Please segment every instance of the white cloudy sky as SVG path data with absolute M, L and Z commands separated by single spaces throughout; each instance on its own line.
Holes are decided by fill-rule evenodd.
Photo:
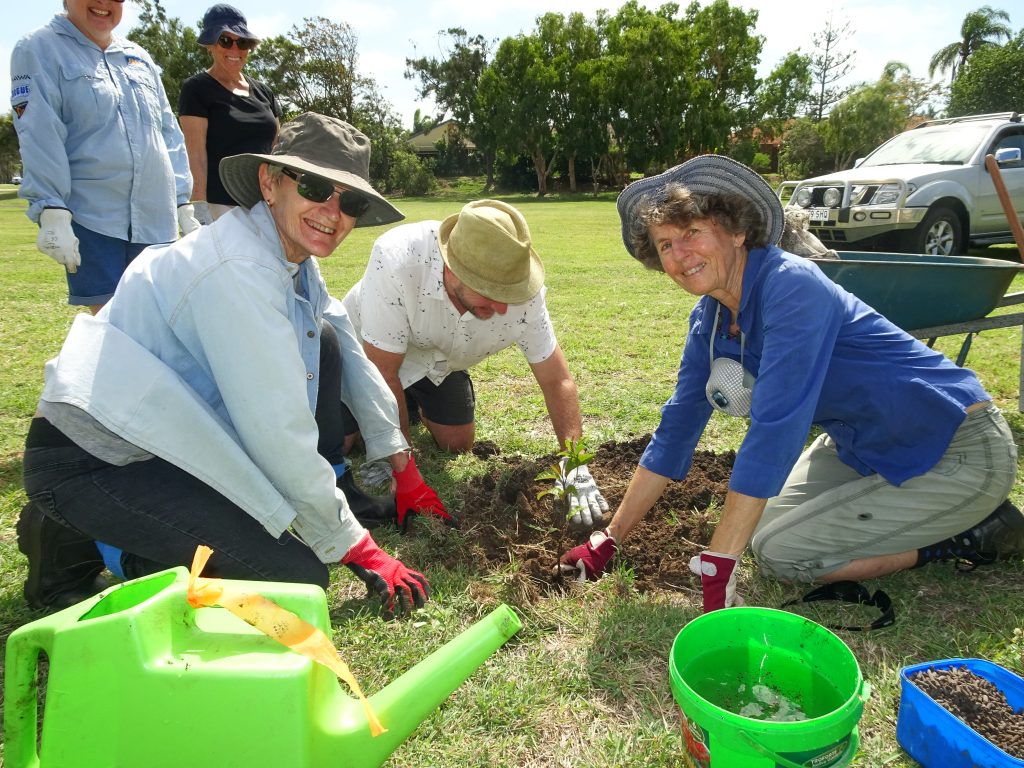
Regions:
M 405 57 L 440 55 L 438 31 L 458 25 L 471 34 L 499 38 L 532 31 L 537 16 L 548 11 L 567 13 L 578 10 L 591 18 L 597 9 L 616 10 L 621 0 L 349 0 L 230 0 L 247 15 L 252 30 L 263 37 L 284 33 L 305 17 L 323 16 L 350 24 L 357 34 L 360 67 L 373 76 L 408 127 L 417 106 L 428 114 L 434 105 L 417 101 L 413 82 L 403 78 Z M 765 37 L 760 74 L 766 74 L 784 55 L 797 48 L 806 53 L 813 49 L 812 35 L 821 30 L 830 13 L 836 22 L 849 21 L 853 33 L 843 46 L 855 53 L 851 83 L 876 79 L 887 61 L 900 60 L 909 66 L 914 77 L 927 77 L 928 60 L 937 49 L 957 39 L 965 12 L 986 3 L 1009 12 L 1014 30 L 1024 26 L 1024 0 L 931 0 L 927 3 L 916 0 L 818 0 L 812 3 L 788 0 L 733 0 L 732 5 L 760 11 L 756 31 Z M 22 34 L 46 23 L 61 7 L 60 0 L 6 0 L 9 5 L 0 29 L 0 82 L 9 83 L 9 58 L 13 46 Z M 188 23 L 197 22 L 213 0 L 161 0 L 168 13 Z M 119 32 L 126 33 L 134 24 L 138 9 L 128 0 Z M 647 7 L 659 7 L 661 0 L 641 0 Z M 0 110 L 9 111 L 9 102 L 3 101 Z

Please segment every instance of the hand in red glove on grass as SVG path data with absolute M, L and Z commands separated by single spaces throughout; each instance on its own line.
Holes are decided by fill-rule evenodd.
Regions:
M 363 538 L 347 552 L 341 562 L 348 567 L 366 584 L 369 594 L 379 596 L 389 617 L 394 615 L 396 596 L 400 613 L 408 613 L 415 608 L 421 608 L 430 596 L 430 588 L 426 577 L 416 571 L 409 569 L 401 562 L 381 550 L 367 531 Z
M 559 571 L 564 575 L 569 575 L 575 573 L 590 580 L 595 580 L 604 573 L 609 563 L 616 553 L 617 548 L 615 539 L 605 530 L 593 532 L 586 543 L 577 546 L 562 555 L 559 562 Z
M 400 472 L 394 470 L 393 475 L 396 482 L 396 499 L 397 519 L 399 527 L 405 530 L 408 525 L 406 518 L 410 513 L 419 514 L 436 515 L 451 527 L 456 527 L 456 522 L 446 509 L 434 490 L 428 486 L 416 466 L 414 457 L 410 455 L 407 466 Z

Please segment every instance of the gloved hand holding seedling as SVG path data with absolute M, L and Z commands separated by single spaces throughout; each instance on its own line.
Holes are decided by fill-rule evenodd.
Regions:
M 581 438 L 577 440 L 566 439 L 565 449 L 556 454 L 559 458 L 559 462 L 537 475 L 535 480 L 554 480 L 554 486 L 537 493 L 538 500 L 549 495 L 555 500 L 556 508 L 561 508 L 565 513 L 565 517 L 571 528 L 590 531 L 602 523 L 609 507 L 586 464 L 596 455 L 586 452 L 585 441 Z

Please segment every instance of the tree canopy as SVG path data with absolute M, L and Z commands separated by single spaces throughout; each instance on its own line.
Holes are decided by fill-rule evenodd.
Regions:
M 936 72 L 943 72 L 947 70 L 951 71 L 951 82 L 955 82 L 973 54 L 989 46 L 996 45 L 1000 39 L 1010 39 L 1013 33 L 1008 25 L 1010 19 L 1007 12 L 986 5 L 966 15 L 961 26 L 960 39 L 943 47 L 932 56 L 929 66 L 929 77 L 933 77 Z
M 1007 111 L 1024 111 L 1024 28 L 1012 41 L 1002 46 L 989 46 L 975 52 L 970 58 L 951 86 L 948 112 L 950 116 Z

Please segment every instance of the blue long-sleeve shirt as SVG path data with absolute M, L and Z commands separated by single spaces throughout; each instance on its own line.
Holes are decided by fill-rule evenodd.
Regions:
M 929 470 L 942 456 L 971 403 L 991 399 L 972 371 L 957 367 L 943 355 L 927 347 L 826 277 L 813 263 L 774 248 L 751 250 L 744 273 L 738 324 L 745 337 L 743 366 L 756 376 L 748 431 L 738 452 L 729 488 L 752 497 L 768 498 L 778 494 L 804 446 L 813 422 L 834 438 L 840 459 L 863 475 L 877 473 L 895 485 Z M 661 421 L 639 463 L 650 471 L 676 480 L 686 476 L 698 440 L 713 410 L 704 395 L 711 361 L 711 334 L 719 302 L 705 295 L 693 309 L 675 391 L 663 408 Z M 740 340 L 727 338 L 729 310 L 722 306 L 723 316 L 714 342 L 715 356 L 740 360 Z
M 101 49 L 61 14 L 17 42 L 11 57 L 12 105 L 24 171 L 19 195 L 29 201 L 27 216 L 37 223 L 44 207 L 69 208 L 76 223 L 100 234 L 137 243 L 168 243 L 178 236 L 176 207 L 189 201 L 192 183 L 183 136 L 169 105 L 158 70 L 147 51 L 116 34 L 106 49 Z

